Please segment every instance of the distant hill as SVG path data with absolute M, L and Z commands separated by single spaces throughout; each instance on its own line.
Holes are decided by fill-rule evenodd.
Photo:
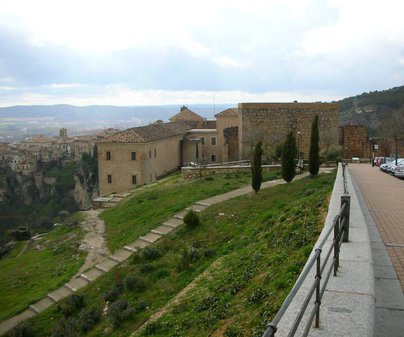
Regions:
M 340 122 L 342 125 L 347 124 L 362 124 L 368 126 L 368 133 L 371 135 L 383 136 L 386 132 L 385 125 L 388 125 L 392 117 L 393 111 L 397 111 L 402 115 L 404 115 L 404 86 L 400 86 L 391 89 L 366 93 L 351 97 L 346 98 L 339 101 L 340 107 Z
M 151 123 L 157 120 L 168 121 L 169 118 L 179 112 L 181 105 L 141 106 L 133 106 L 127 107 L 100 105 L 79 107 L 79 106 L 61 104 L 61 105 L 16 106 L 0 108 L 0 141 L 17 142 L 34 135 L 41 134 L 48 136 L 53 136 L 58 134 L 58 130 L 63 127 L 68 128 L 68 135 L 90 133 L 93 131 L 111 127 L 123 129 Z M 214 118 L 214 114 L 234 106 L 227 104 L 214 105 L 201 104 L 199 105 L 189 105 L 190 109 L 205 118 L 210 119 Z

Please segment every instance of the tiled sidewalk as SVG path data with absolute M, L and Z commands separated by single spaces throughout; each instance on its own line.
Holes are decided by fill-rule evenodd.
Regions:
M 375 223 L 385 245 L 404 292 L 404 180 L 397 179 L 381 171 L 377 167 L 373 167 L 369 164 L 349 164 L 349 171 L 359 186 L 370 213 Z

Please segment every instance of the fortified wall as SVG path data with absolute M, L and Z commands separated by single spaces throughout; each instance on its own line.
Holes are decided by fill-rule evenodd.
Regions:
M 366 153 L 367 146 L 366 145 L 366 125 L 345 125 L 341 127 L 340 135 L 341 133 L 341 140 L 340 142 L 343 148 L 343 158 L 349 159 L 353 157 L 364 158 L 367 156 Z
M 329 146 L 338 146 L 339 130 L 339 107 L 338 103 L 239 103 L 238 107 L 239 117 L 239 146 L 240 160 L 247 159 L 251 157 L 253 146 L 260 140 L 269 147 L 274 147 L 284 141 L 288 132 L 294 131 L 300 152 L 303 152 L 304 158 L 308 158 L 310 143 L 311 128 L 314 117 L 318 114 L 319 120 L 320 150 L 327 148 Z

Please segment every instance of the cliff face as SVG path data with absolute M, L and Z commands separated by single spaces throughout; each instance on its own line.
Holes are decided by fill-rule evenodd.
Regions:
M 4 236 L 4 231 L 8 228 L 15 228 L 20 226 L 41 227 L 47 228 L 59 220 L 60 215 L 74 212 L 78 210 L 87 210 L 91 208 L 93 197 L 98 196 L 98 175 L 96 169 L 87 165 L 84 161 L 79 163 L 58 163 L 51 167 L 46 167 L 30 176 L 26 176 L 13 172 L 2 165 L 0 169 L 0 236 Z
M 94 173 L 90 172 L 88 175 L 82 168 L 74 176 L 75 183 L 74 194 L 74 198 L 77 205 L 80 210 L 87 210 L 91 209 L 92 205 L 92 199 L 99 195 L 99 191 L 97 177 L 98 176 L 94 177 Z

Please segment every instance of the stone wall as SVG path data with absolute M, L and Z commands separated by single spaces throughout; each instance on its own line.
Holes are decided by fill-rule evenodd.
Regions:
M 238 126 L 234 126 L 236 127 L 230 127 L 223 129 L 223 154 L 222 161 L 225 162 L 237 161 L 239 157 L 238 131 Z
M 345 125 L 341 127 L 341 132 L 342 142 L 340 139 L 340 143 L 343 148 L 343 157 L 348 159 L 354 157 L 362 158 L 366 157 L 366 125 Z
M 310 143 L 311 125 L 316 114 L 319 118 L 320 150 L 332 145 L 338 146 L 339 118 L 339 105 L 336 103 L 241 103 L 238 105 L 239 117 L 239 148 L 241 160 L 249 158 L 254 145 L 260 140 L 269 147 L 274 147 L 284 141 L 288 132 L 294 131 L 297 139 L 300 130 L 299 141 L 299 150 L 304 153 L 304 158 L 308 158 Z
M 183 167 L 182 172 L 184 179 L 188 180 L 207 176 L 221 174 L 244 173 L 251 173 L 251 166 L 211 166 L 209 167 Z M 263 165 L 262 167 L 263 171 L 270 171 L 276 169 L 278 169 L 282 166 L 278 165 Z

